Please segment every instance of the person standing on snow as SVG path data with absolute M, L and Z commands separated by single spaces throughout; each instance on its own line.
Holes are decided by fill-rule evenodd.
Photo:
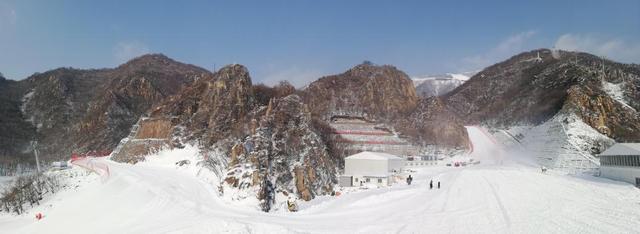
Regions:
M 438 181 L 437 186 L 438 189 L 440 189 L 440 181 Z
M 433 187 L 433 180 L 430 180 L 430 181 L 429 185 L 431 190 Z
M 407 179 L 407 184 L 410 185 L 411 185 L 412 179 L 411 175 L 409 175 Z

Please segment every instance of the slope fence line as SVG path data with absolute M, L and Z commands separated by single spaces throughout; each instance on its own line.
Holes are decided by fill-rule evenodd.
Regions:
M 86 157 L 75 160 L 72 160 L 71 163 L 78 166 L 86 169 L 90 171 L 94 172 L 100 176 L 102 181 L 106 181 L 110 176 L 110 170 L 107 164 L 106 164 L 102 162 L 96 161 L 96 159 L 92 157 Z

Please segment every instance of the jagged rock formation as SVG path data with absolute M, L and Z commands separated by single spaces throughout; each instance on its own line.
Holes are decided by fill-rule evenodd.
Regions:
M 119 161 L 136 162 L 159 148 L 180 147 L 185 144 L 198 145 L 207 158 L 202 162 L 215 172 L 222 180 L 221 191 L 236 194 L 235 199 L 257 197 L 269 211 L 270 198 L 277 192 L 296 194 L 303 199 L 308 200 L 319 194 L 329 193 L 336 180 L 337 166 L 341 160 L 330 156 L 325 143 L 318 132 L 313 126 L 310 112 L 300 97 L 294 94 L 283 97 L 279 95 L 294 92 L 284 84 L 271 90 L 254 89 L 247 69 L 240 65 L 228 65 L 212 75 L 201 78 L 175 95 L 153 108 L 148 118 L 141 119 L 138 128 L 130 134 L 135 137 L 124 142 L 121 149 L 112 159 Z M 264 106 L 256 97 L 271 100 Z
M 330 156 L 322 139 L 313 127 L 310 113 L 298 95 L 291 95 L 283 98 L 273 99 L 264 115 L 260 119 L 260 124 L 255 133 L 249 136 L 242 141 L 245 150 L 233 150 L 229 173 L 226 178 L 227 182 L 234 187 L 242 187 L 244 183 L 259 184 L 266 179 L 275 178 L 275 191 L 296 192 L 303 200 L 309 200 L 317 195 L 329 193 L 336 182 L 337 165 L 340 159 Z M 260 199 L 265 199 L 267 194 L 260 194 Z
M 72 152 L 111 151 L 122 138 L 126 136 L 132 126 L 143 113 L 147 112 L 152 105 L 175 93 L 184 85 L 208 73 L 206 70 L 190 65 L 180 63 L 170 59 L 163 55 L 156 54 L 142 56 L 114 69 L 82 70 L 70 68 L 61 68 L 43 73 L 38 73 L 24 80 L 18 81 L 12 98 L 13 102 L 19 102 L 22 107 L 20 112 L 12 111 L 15 115 L 19 114 L 32 125 L 35 130 L 27 138 L 38 141 L 41 160 L 51 160 L 68 158 Z M 25 148 L 19 143 L 15 148 Z M 5 155 L 10 158 L 16 155 Z

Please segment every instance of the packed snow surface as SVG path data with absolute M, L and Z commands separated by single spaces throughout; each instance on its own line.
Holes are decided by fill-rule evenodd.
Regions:
M 569 176 L 553 171 L 542 174 L 537 166 L 531 166 L 522 156 L 503 150 L 484 129 L 470 126 L 468 130 L 474 151 L 466 156 L 482 162 L 478 165 L 463 167 L 428 167 L 410 173 L 415 178 L 411 186 L 401 183 L 385 188 L 362 189 L 342 188 L 343 194 L 339 196 L 321 196 L 309 202 L 300 202 L 300 212 L 291 213 L 281 210 L 271 213 L 265 213 L 222 199 L 217 192 L 217 178 L 194 163 L 199 156 L 196 149 L 189 148 L 161 153 L 135 165 L 117 163 L 106 159 L 96 159 L 109 166 L 110 176 L 105 182 L 95 175 L 82 177 L 78 188 L 59 192 L 42 205 L 21 216 L 0 214 L 0 230 L 4 233 L 575 233 L 640 233 L 640 190 L 629 184 L 588 176 Z M 441 183 L 441 188 L 428 189 L 429 180 Z M 32 216 L 41 211 L 45 217 L 37 222 Z M 181 166 L 174 163 L 187 159 L 192 162 Z

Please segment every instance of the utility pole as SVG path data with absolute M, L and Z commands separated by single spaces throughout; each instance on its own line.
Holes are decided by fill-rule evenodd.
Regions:
M 604 65 L 605 61 L 605 57 L 603 56 L 601 57 L 602 61 L 602 73 L 604 77 L 605 71 L 605 63 Z
M 37 146 L 37 140 L 31 142 L 34 154 L 36 161 L 37 171 L 39 174 L 40 170 L 40 167 L 38 155 Z

